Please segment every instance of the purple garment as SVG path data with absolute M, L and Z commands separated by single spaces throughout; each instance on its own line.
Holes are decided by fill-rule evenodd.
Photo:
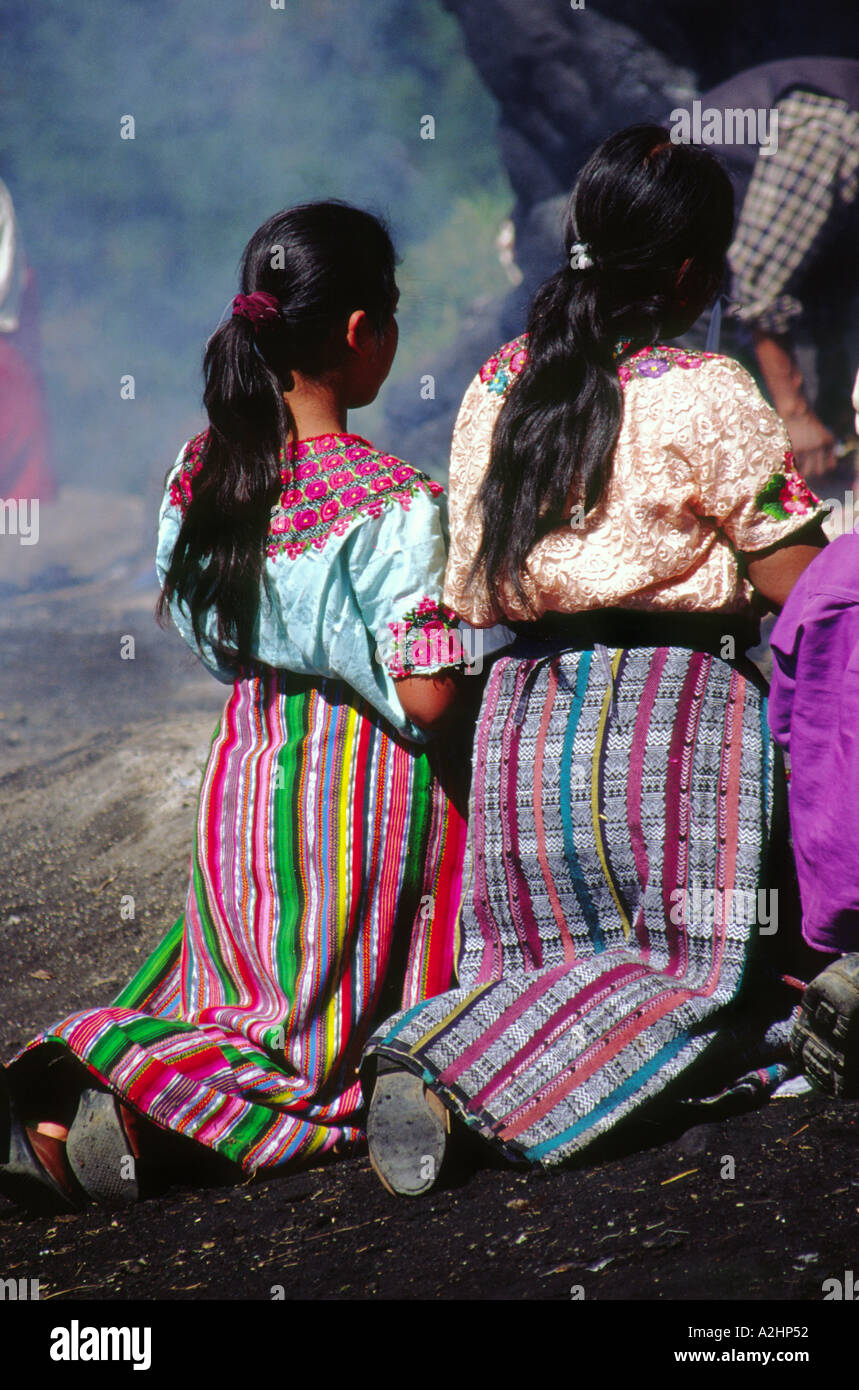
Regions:
M 790 817 L 802 907 L 802 933 L 809 945 L 821 951 L 859 951 L 859 535 L 850 534 L 840 537 L 819 554 L 795 584 L 772 634 L 774 668 L 769 705 L 769 725 L 774 738 L 790 755 Z

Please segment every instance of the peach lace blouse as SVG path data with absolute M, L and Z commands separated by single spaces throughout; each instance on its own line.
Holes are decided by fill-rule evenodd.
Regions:
M 760 551 L 787 538 L 816 515 L 827 515 L 796 470 L 786 429 L 742 365 L 725 356 L 661 346 L 643 349 L 618 366 L 624 393 L 624 411 L 609 488 L 599 507 L 585 518 L 574 509 L 572 521 L 551 531 L 531 552 L 525 586 L 537 612 L 577 612 L 608 606 L 628 609 L 748 613 L 752 591 L 740 568 L 738 553 Z M 507 389 L 526 361 L 526 336 L 506 345 L 484 365 L 465 393 L 453 436 L 449 485 L 451 541 L 444 588 L 444 601 L 474 626 L 487 626 L 504 617 L 525 622 L 529 616 L 510 590 L 506 591 L 502 614 L 493 612 L 479 579 L 470 588 L 466 581 L 482 533 L 479 517 L 471 505 L 489 463 L 492 430 Z

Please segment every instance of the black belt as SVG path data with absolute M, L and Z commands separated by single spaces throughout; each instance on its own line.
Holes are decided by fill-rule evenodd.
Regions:
M 753 616 L 722 613 L 662 613 L 607 608 L 575 614 L 549 613 L 533 623 L 507 623 L 517 634 L 517 647 L 521 648 L 533 641 L 537 647 L 547 644 L 585 649 L 598 645 L 619 648 L 674 646 L 707 652 L 727 660 L 739 659 L 747 649 L 760 641 L 759 623 Z M 725 643 L 725 638 L 734 638 L 733 653 Z

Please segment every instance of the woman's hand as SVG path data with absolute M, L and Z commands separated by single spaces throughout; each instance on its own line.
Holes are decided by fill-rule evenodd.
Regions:
M 782 413 L 782 418 L 789 435 L 797 467 L 806 479 L 812 480 L 817 479 L 836 466 L 837 458 L 835 453 L 836 439 L 810 408 L 792 415 Z
M 808 479 L 819 477 L 836 465 L 835 438 L 812 410 L 805 396 L 801 374 L 797 365 L 789 335 L 775 336 L 756 329 L 753 335 L 756 355 L 776 412 L 780 415 L 787 429 L 798 469 Z

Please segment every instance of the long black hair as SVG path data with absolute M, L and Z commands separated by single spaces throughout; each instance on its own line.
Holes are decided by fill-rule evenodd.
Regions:
M 599 506 L 611 477 L 612 457 L 622 419 L 622 396 L 613 349 L 619 340 L 631 340 L 627 353 L 685 330 L 677 281 L 686 261 L 683 283 L 701 310 L 722 284 L 733 219 L 733 191 L 727 175 L 711 154 L 697 147 L 671 143 L 666 129 L 642 124 L 615 133 L 596 150 L 582 170 L 568 203 L 565 221 L 565 257 L 575 242 L 585 243 L 593 264 L 574 270 L 569 261 L 538 289 L 529 313 L 527 361 L 507 395 L 494 427 L 490 465 L 476 500 L 484 530 L 470 579 L 481 573 L 493 607 L 503 612 L 502 593 L 509 584 L 528 613 L 533 611 L 523 584 L 528 554 L 539 539 L 560 524 L 572 501 L 588 513 Z
M 208 342 L 204 359 L 204 403 L 210 420 L 202 458 L 155 613 L 161 623 L 173 595 L 187 606 L 199 646 L 206 613 L 213 605 L 217 615 L 217 639 L 212 645 L 223 660 L 249 663 L 270 513 L 281 489 L 281 451 L 288 439 L 297 440 L 296 424 L 282 393 L 293 388 L 293 370 L 316 380 L 332 367 L 332 333 L 360 308 L 381 340 L 396 305 L 395 252 L 386 226 L 371 214 L 337 200 L 307 203 L 275 214 L 254 233 L 243 253 L 240 271 L 241 293 L 267 292 L 279 300 L 280 315 L 254 323 L 242 316 L 227 317 Z

